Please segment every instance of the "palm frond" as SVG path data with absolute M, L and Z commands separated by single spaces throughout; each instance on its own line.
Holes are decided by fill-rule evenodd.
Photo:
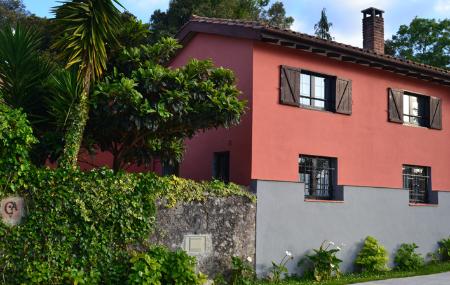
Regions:
M 73 1 L 63 1 L 61 6 L 53 8 L 53 12 L 55 15 L 56 24 L 59 25 L 64 32 L 55 43 L 53 47 L 62 51 L 61 55 L 66 61 L 66 68 L 77 67 L 79 72 L 79 78 L 86 76 L 87 72 L 92 73 L 89 79 L 95 80 L 101 76 L 106 68 L 107 55 L 105 46 L 109 43 L 108 41 L 116 42 L 115 34 L 120 22 L 120 12 L 113 3 L 123 7 L 117 0 L 75 0 Z

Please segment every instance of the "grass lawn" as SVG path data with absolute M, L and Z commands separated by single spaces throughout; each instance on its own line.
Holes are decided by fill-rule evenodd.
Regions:
M 297 279 L 291 278 L 282 282 L 281 284 L 294 285 L 318 285 L 316 284 L 325 285 L 336 285 L 351 284 L 370 281 L 397 278 L 407 277 L 432 274 L 450 271 L 450 262 L 442 262 L 444 263 L 433 264 L 429 264 L 416 271 L 408 272 L 394 271 L 390 271 L 382 273 L 373 274 L 351 273 L 342 275 L 341 278 L 332 280 L 327 282 L 316 282 L 309 279 L 308 280 L 301 278 Z M 269 284 L 269 282 L 261 281 L 257 284 Z

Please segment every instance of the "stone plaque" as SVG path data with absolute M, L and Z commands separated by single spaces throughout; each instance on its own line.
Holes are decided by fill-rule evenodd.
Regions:
M 0 204 L 1 208 L 1 214 L 3 223 L 4 223 L 11 226 L 15 226 L 19 224 L 25 215 L 24 199 L 20 197 L 9 197 L 4 199 L 2 199 Z
M 184 249 L 188 254 L 195 255 L 200 255 L 205 254 L 210 251 L 211 245 L 211 239 L 210 235 L 185 235 L 184 238 Z

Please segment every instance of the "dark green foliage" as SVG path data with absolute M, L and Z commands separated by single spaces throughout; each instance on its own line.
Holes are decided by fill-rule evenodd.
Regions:
M 415 243 L 409 244 L 404 244 L 400 245 L 399 249 L 398 249 L 394 259 L 395 267 L 396 270 L 407 271 L 413 271 L 417 270 L 424 265 L 424 261 L 423 257 L 419 254 L 414 251 L 419 247 Z
M 440 256 L 443 261 L 450 261 L 450 238 L 446 238 L 448 239 L 443 239 L 438 242 L 439 248 L 438 247 L 438 252 Z
M 211 61 L 190 60 L 184 67 L 173 69 L 163 66 L 180 46 L 174 39 L 166 38 L 156 44 L 135 48 L 125 49 L 114 76 L 100 83 L 95 90 L 86 136 L 86 140 L 101 150 L 110 152 L 113 156 L 113 168 L 116 172 L 131 163 L 140 165 L 150 163 L 153 158 L 161 158 L 170 162 L 180 161 L 184 149 L 183 140 L 192 136 L 199 131 L 221 127 L 229 127 L 238 123 L 243 112 L 245 102 L 238 100 L 239 92 L 235 85 L 236 81 L 232 71 L 222 68 L 215 68 Z
M 406 59 L 443 68 L 450 68 L 450 19 L 439 20 L 419 18 L 415 17 L 409 25 L 401 25 L 397 33 L 391 39 L 386 41 L 385 50 L 386 53 Z
M 293 22 L 293 18 L 285 16 L 285 10 L 283 4 L 277 0 L 268 10 L 267 8 L 269 2 L 268 0 L 171 0 L 168 9 L 164 12 L 157 9 L 151 16 L 150 23 L 154 42 L 163 37 L 174 36 L 179 29 L 187 22 L 192 15 L 220 18 L 254 20 L 262 20 L 284 28 L 289 28 Z
M 388 254 L 386 250 L 374 237 L 369 236 L 365 239 L 364 244 L 355 261 L 355 264 L 364 272 L 381 272 L 387 270 Z
M 311 264 L 311 272 L 317 282 L 329 280 L 335 277 L 339 278 L 340 274 L 339 265 L 343 261 L 336 257 L 336 255 L 341 249 L 337 246 L 335 247 L 333 242 L 328 242 L 324 241 L 318 249 L 313 249 L 314 253 L 310 255 L 306 255 L 306 259 L 300 260 L 298 265 L 302 266 L 306 260 Z
M 326 10 L 324 7 L 321 12 L 321 16 L 319 21 L 314 27 L 315 31 L 315 35 L 323 39 L 328 40 L 333 40 L 333 38 L 330 33 L 330 28 L 334 25 L 330 22 L 329 22 L 326 14 Z
M 284 6 L 284 4 L 280 1 L 276 1 L 278 2 L 273 3 L 271 7 L 267 10 L 262 13 L 260 17 L 263 21 L 272 26 L 278 27 L 284 29 L 289 29 L 294 22 L 294 18 L 286 16 L 286 12 Z
M 129 277 L 129 284 L 134 284 L 138 285 L 145 284 L 153 285 L 166 284 L 181 284 L 198 285 L 202 284 L 204 280 L 204 275 L 195 273 L 195 258 L 188 256 L 183 250 L 170 251 L 163 247 L 156 246 L 150 248 L 147 252 L 136 254 L 131 260 L 132 268 Z
M 0 0 L 0 26 L 7 25 L 14 25 L 19 21 L 25 17 L 28 13 L 25 8 L 25 6 L 21 0 Z
M 245 260 L 239 257 L 232 257 L 231 264 L 232 273 L 231 278 L 231 285 L 249 285 L 253 284 L 256 280 L 256 275 L 253 268 L 253 264 L 250 259 Z

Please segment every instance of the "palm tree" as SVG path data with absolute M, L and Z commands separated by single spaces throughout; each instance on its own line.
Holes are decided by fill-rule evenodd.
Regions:
M 45 120 L 45 111 L 42 104 L 45 93 L 44 86 L 46 81 L 54 69 L 52 63 L 40 54 L 39 49 L 41 42 L 41 38 L 33 28 L 18 25 L 14 28 L 7 26 L 3 26 L 0 30 L 0 97 L 3 102 L 13 108 L 22 108 L 33 126 Z
M 116 42 L 115 37 L 115 32 L 118 28 L 120 19 L 120 11 L 115 7 L 114 3 L 121 5 L 117 0 L 75 0 L 71 1 L 66 1 L 61 5 L 53 9 L 55 16 L 55 22 L 61 32 L 61 34 L 53 46 L 56 49 L 61 50 L 61 58 L 66 61 L 66 70 L 74 66 L 78 72 L 78 79 L 81 83 L 82 87 L 82 91 L 77 108 L 76 107 L 75 117 L 65 135 L 65 143 L 64 152 L 60 162 L 60 166 L 68 168 L 74 168 L 77 166 L 78 156 L 82 141 L 85 127 L 88 119 L 89 109 L 89 95 L 92 84 L 101 77 L 106 68 L 107 58 L 106 46 L 108 42 Z

